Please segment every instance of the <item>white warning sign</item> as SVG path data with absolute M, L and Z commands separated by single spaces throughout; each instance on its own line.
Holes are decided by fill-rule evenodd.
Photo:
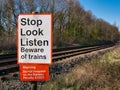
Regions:
M 52 33 L 52 15 L 50 14 L 20 14 L 18 17 L 18 21 L 17 36 L 18 48 L 17 46 L 18 52 L 17 50 L 18 59 L 18 63 L 29 63 L 46 64 L 51 64 L 52 58 L 52 35 L 51 37 Z

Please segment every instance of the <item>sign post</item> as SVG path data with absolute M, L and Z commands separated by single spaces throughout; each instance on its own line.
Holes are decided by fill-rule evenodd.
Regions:
M 52 15 L 50 14 L 21 14 L 18 16 L 18 20 L 17 37 L 17 54 L 18 64 L 20 64 L 20 80 L 23 81 L 33 81 L 31 82 L 39 81 L 44 81 L 49 80 L 49 66 L 52 62 Z M 34 85 L 34 89 L 36 86 L 36 85 Z M 36 84 L 38 82 L 34 83 Z
M 37 90 L 37 82 L 35 81 L 32 82 L 33 86 L 33 90 Z

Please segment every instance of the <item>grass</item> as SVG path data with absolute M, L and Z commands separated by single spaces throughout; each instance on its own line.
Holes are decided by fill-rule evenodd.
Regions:
M 17 53 L 16 52 L 16 50 L 1 50 L 0 53 L 0 55 L 13 54 Z
M 10 37 L 6 36 L 2 36 L 4 37 L 0 36 L 0 55 L 3 54 L 14 54 L 16 49 L 16 45 L 15 40 L 16 42 L 16 37 L 14 36 L 10 36 L 12 37 L 8 36 Z
M 50 81 L 44 85 L 40 86 L 38 90 L 120 90 L 120 53 L 120 47 L 113 51 L 106 54 L 100 59 L 96 59 L 83 63 L 79 65 L 78 65 L 68 73 L 62 76 L 61 76 L 57 79 L 53 81 Z

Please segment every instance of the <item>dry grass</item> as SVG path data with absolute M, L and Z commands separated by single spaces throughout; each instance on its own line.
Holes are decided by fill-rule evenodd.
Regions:
M 58 78 L 57 80 L 51 81 L 44 85 L 38 90 L 120 90 L 120 53 L 120 47 L 116 49 L 115 50 L 104 55 L 101 60 L 97 59 L 90 61 L 87 62 L 79 65 L 74 68 L 71 72 Z
M 1 37 L 0 35 L 0 54 L 6 54 L 13 53 L 11 52 L 15 53 L 16 47 L 16 40 L 15 36 L 9 37 Z M 13 51 L 14 51 L 15 52 L 13 52 Z
M 16 40 L 15 36 L 11 36 L 13 37 L 0 37 L 0 50 L 2 50 L 15 49 L 16 47 Z

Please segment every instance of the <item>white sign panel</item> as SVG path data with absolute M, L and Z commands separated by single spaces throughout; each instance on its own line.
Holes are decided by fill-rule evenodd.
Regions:
M 18 52 L 17 50 L 18 54 L 18 63 L 29 63 L 46 64 L 51 64 L 52 58 L 52 37 L 51 39 L 52 31 L 52 15 L 50 14 L 20 14 L 18 18 L 18 28 L 17 32 Z

